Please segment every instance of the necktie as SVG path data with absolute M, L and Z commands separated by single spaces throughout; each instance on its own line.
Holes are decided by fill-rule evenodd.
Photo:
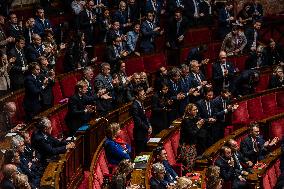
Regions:
M 181 21 L 178 21 L 177 24 L 177 29 L 176 34 L 179 35 L 179 33 L 180 25 Z
M 195 74 L 195 77 L 199 84 L 200 85 L 202 81 L 199 75 L 200 74 Z
M 235 154 L 234 152 L 234 159 L 239 170 L 242 170 L 242 165 L 241 165 L 237 155 L 237 151 Z
M 256 139 L 253 139 L 253 147 L 256 152 L 259 152 L 259 150 Z
M 206 105 L 209 118 L 210 116 L 211 118 L 211 109 L 210 102 L 208 101 L 206 101 Z

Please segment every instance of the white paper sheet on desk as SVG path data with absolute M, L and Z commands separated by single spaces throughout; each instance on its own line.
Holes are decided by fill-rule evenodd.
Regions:
M 66 137 L 66 141 L 71 141 L 72 139 L 72 137 L 68 137 L 67 139 Z M 73 141 L 76 141 L 76 137 L 73 137 Z
M 160 142 L 161 138 L 150 138 L 148 142 L 148 143 L 152 142 L 150 143 L 156 143 Z
M 6 137 L 16 136 L 18 134 L 16 133 L 8 133 L 7 132 Z

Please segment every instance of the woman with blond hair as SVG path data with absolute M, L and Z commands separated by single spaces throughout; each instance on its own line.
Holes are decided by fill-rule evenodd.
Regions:
M 191 187 L 192 187 L 192 181 L 187 177 L 180 177 L 177 179 L 176 188 L 179 189 L 187 189 Z
M 191 172 L 194 163 L 198 154 L 202 154 L 204 150 L 208 147 L 207 136 L 207 132 L 204 128 L 205 124 L 205 120 L 204 119 L 200 119 L 197 114 L 198 112 L 197 106 L 194 104 L 190 103 L 186 106 L 181 125 L 179 148 L 179 160 L 183 165 L 183 171 L 186 173 Z
M 28 177 L 26 175 L 22 174 L 14 174 L 13 177 L 13 182 L 15 186 L 15 188 L 20 189 L 31 189 L 31 187 L 28 181 Z
M 119 135 L 121 131 L 120 129 L 120 125 L 117 123 L 112 123 L 106 127 L 106 136 L 107 138 L 104 144 L 106 155 L 108 162 L 109 163 L 113 165 L 118 165 L 122 160 L 126 159 L 130 159 L 131 148 Z

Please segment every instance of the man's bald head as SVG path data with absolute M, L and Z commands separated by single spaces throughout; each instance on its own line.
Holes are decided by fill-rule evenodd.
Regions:
M 3 166 L 2 172 L 4 177 L 7 178 L 12 178 L 13 174 L 15 174 L 17 170 L 17 167 L 13 164 L 7 164 Z
M 16 111 L 16 106 L 15 102 L 6 102 L 3 107 L 3 111 L 6 113 L 11 117 L 15 115 Z

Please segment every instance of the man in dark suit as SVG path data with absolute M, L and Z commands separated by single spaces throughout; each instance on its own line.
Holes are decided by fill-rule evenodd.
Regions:
M 119 60 L 120 60 L 128 55 L 128 51 L 126 51 L 124 47 L 122 45 L 122 40 L 120 36 L 114 36 L 114 38 L 112 40 L 112 44 L 107 47 L 106 52 L 106 60 L 109 64 L 110 63 L 112 70 L 117 70 L 118 68 L 118 64 Z
M 210 89 L 206 89 L 204 93 L 204 98 L 198 101 L 197 104 L 198 110 L 200 117 L 206 121 L 207 122 L 206 127 L 207 125 L 207 132 L 210 133 L 211 138 L 208 140 L 211 140 L 210 143 L 213 143 L 219 140 L 220 127 L 216 123 L 216 119 L 213 104 L 213 102 L 212 102 L 214 94 L 213 95 L 213 90 L 209 88 Z
M 91 0 L 86 3 L 84 10 L 80 12 L 79 16 L 80 24 L 80 29 L 85 33 L 86 37 L 86 44 L 87 46 L 91 46 L 94 45 L 94 32 L 96 20 L 96 14 L 95 14 L 93 9 L 94 7 L 94 2 Z
M 252 0 L 252 2 L 250 8 L 248 12 L 249 12 L 249 14 L 253 16 L 253 20 L 261 20 L 263 17 L 263 8 L 261 4 L 256 0 Z
M 39 152 L 41 159 L 40 159 L 42 164 L 44 168 L 47 166 L 49 160 L 53 159 L 57 157 L 57 155 L 65 153 L 66 151 L 75 147 L 75 146 L 74 142 L 68 143 L 64 141 L 60 141 L 50 135 L 52 128 L 50 120 L 46 117 L 42 117 L 40 118 L 39 118 L 36 124 L 37 130 L 34 131 L 31 137 L 31 143 L 33 148 Z
M 152 132 L 152 128 L 150 123 L 146 115 L 146 113 L 143 104 L 144 99 L 145 101 L 146 95 L 144 89 L 140 87 L 138 87 L 138 88 L 134 90 L 135 100 L 134 100 L 130 109 L 130 114 L 133 118 L 134 122 L 134 128 L 133 133 L 135 145 L 136 152 L 139 154 L 141 152 L 145 151 L 147 147 L 147 143 L 148 139 Z
M 164 179 L 165 177 L 165 168 L 163 164 L 161 163 L 156 163 L 152 165 L 152 176 L 150 180 L 150 188 L 153 189 L 165 189 L 169 187 L 169 183 Z
M 29 45 L 28 46 L 26 50 L 26 55 L 28 62 L 36 62 L 38 58 L 44 54 L 44 49 L 41 38 L 38 34 L 33 34 L 32 39 L 32 43 Z
M 260 73 L 256 70 L 244 70 L 239 76 L 234 79 L 232 90 L 232 93 L 236 96 L 240 95 L 241 96 L 252 94 L 255 92 L 255 88 L 259 81 Z
M 26 23 L 26 27 L 24 29 L 23 34 L 25 38 L 27 44 L 31 44 L 32 42 L 32 37 L 34 33 L 34 31 L 35 19 L 31 17 L 31 18 L 28 19 Z
M 227 1 L 225 6 L 219 12 L 218 22 L 219 26 L 219 38 L 223 40 L 226 35 L 231 31 L 232 24 L 234 20 L 234 18 L 232 14 L 233 5 L 231 1 Z
M 268 65 L 272 66 L 271 65 L 283 64 L 284 60 L 284 54 L 283 47 L 279 44 L 278 44 L 272 39 L 271 39 L 269 44 L 270 45 L 266 47 L 266 51 L 268 63 Z
M 5 189 L 15 189 L 15 187 L 12 181 L 13 179 L 13 175 L 17 173 L 17 167 L 13 164 L 8 164 L 4 165 L 2 169 L 3 179 L 2 179 L 0 184 L 0 188 Z
M 40 72 L 40 68 L 38 64 L 36 63 L 32 63 L 29 67 L 29 72 L 30 72 L 25 78 L 24 82 L 25 90 L 25 94 L 23 102 L 23 106 L 25 111 L 26 119 L 27 121 L 31 121 L 33 117 L 41 111 L 41 106 L 42 94 L 43 90 L 47 87 L 48 83 L 48 78 L 47 78 L 41 82 L 39 76 Z
M 111 75 L 110 74 L 111 69 L 109 64 L 107 63 L 102 63 L 101 66 L 101 73 L 98 74 L 95 79 L 94 84 L 96 93 L 99 93 L 99 91 L 105 91 L 105 95 L 106 94 L 111 97 L 111 98 L 103 99 L 99 99 L 97 102 L 97 112 L 101 115 L 105 115 L 110 111 L 112 110 L 112 98 L 114 99 L 115 98 L 114 93 L 114 80 L 113 80 Z
M 169 15 L 174 15 L 175 11 L 175 10 L 179 9 L 183 10 L 184 6 L 184 1 L 182 0 L 169 0 L 167 3 L 167 8 Z
M 123 30 L 124 34 L 127 30 L 132 24 L 130 21 L 128 13 L 126 9 L 127 9 L 126 3 L 124 1 L 120 1 L 119 5 L 119 9 L 116 11 L 115 12 L 113 16 L 113 20 L 115 20 L 119 22 L 121 27 L 119 27 Z
M 229 139 L 229 141 L 227 143 L 228 147 L 230 147 L 232 152 L 232 156 L 234 160 L 235 166 L 237 169 L 243 171 L 242 174 L 247 175 L 246 171 L 247 172 L 249 172 L 253 165 L 253 162 L 248 160 L 245 156 L 241 153 L 239 144 L 233 139 Z
M 22 37 L 20 37 L 16 39 L 16 42 L 15 47 L 10 50 L 9 55 L 10 57 L 14 57 L 13 59 L 14 61 L 9 72 L 9 74 L 11 85 L 11 89 L 14 91 L 24 87 L 24 73 L 28 70 L 28 66 L 24 51 L 25 41 L 26 40 Z
M 151 12 L 149 12 L 145 15 L 147 15 L 146 20 L 142 23 L 141 28 L 141 42 L 140 46 L 142 51 L 146 53 L 149 53 L 154 51 L 155 49 L 154 41 L 156 36 L 158 35 L 162 35 L 164 32 L 165 31 L 160 29 L 162 28 L 155 26 L 157 25 L 153 22 L 154 20 L 154 14 Z
M 2 111 L 0 114 L 0 136 L 1 138 L 7 134 L 9 132 L 16 132 L 20 130 L 23 125 L 24 124 L 19 124 L 15 125 L 13 122 L 14 119 L 15 121 L 16 111 L 17 110 L 15 102 L 5 102 L 3 106 Z
M 18 37 L 23 35 L 23 30 L 22 25 L 20 25 L 18 24 L 18 20 L 16 14 L 14 13 L 12 13 L 8 16 L 10 17 L 9 24 L 7 28 L 7 32 L 8 36 L 15 37 L 13 38 L 18 38 Z
M 169 163 L 167 159 L 167 154 L 165 149 L 161 146 L 160 146 L 153 150 L 154 155 L 153 153 L 156 162 L 158 162 L 164 165 L 165 171 L 165 175 L 164 180 L 168 182 L 169 183 L 174 183 L 178 177 L 178 175 L 177 174 Z
M 231 104 L 231 102 L 230 98 L 231 94 L 227 88 L 223 88 L 225 89 L 222 89 L 221 94 L 215 98 L 212 102 L 214 111 L 215 113 L 217 129 L 218 127 L 219 129 L 216 134 L 217 135 L 219 139 L 224 137 L 224 128 L 230 123 L 228 119 L 231 116 L 227 116 L 229 115 L 238 108 L 238 105 L 236 104 Z
M 265 66 L 269 66 L 268 63 L 268 59 L 267 55 L 263 46 L 258 46 L 256 52 L 251 52 L 251 53 L 247 60 L 246 61 L 246 69 L 257 69 Z
M 259 32 L 261 28 L 261 21 L 259 20 L 255 20 L 253 24 L 253 28 L 249 28 L 245 31 L 245 35 L 247 39 L 247 43 L 246 47 L 247 51 L 256 51 L 257 45 L 259 44 L 260 36 Z
M 186 32 L 188 27 L 188 21 L 186 17 L 183 17 L 182 12 L 181 10 L 176 10 L 173 18 L 170 20 L 168 28 L 168 42 L 170 47 L 174 49 L 178 48 L 183 41 Z
M 225 146 L 223 146 L 220 150 L 220 157 L 215 161 L 215 165 L 219 167 L 220 167 L 220 175 L 224 180 L 225 181 L 231 181 L 232 183 L 232 189 L 247 189 L 248 187 L 247 183 L 244 177 L 244 175 L 247 175 L 248 173 L 241 170 L 239 168 L 236 164 L 234 159 L 232 155 L 232 151 L 229 147 Z
M 121 38 L 124 42 L 125 38 L 125 36 L 124 36 L 122 31 L 120 29 L 120 25 L 119 21 L 115 20 L 112 23 L 111 27 L 106 33 L 106 41 L 107 45 L 112 45 L 113 39 L 117 36 L 121 37 Z
M 200 24 L 199 23 L 199 19 L 204 16 L 204 14 L 200 14 L 199 3 L 200 5 L 200 0 L 185 0 L 184 3 L 184 13 L 185 15 L 188 19 L 190 23 L 188 23 L 192 26 Z
M 215 94 L 219 95 L 221 91 L 223 88 L 227 88 L 231 91 L 233 79 L 235 71 L 235 69 L 232 63 L 231 62 L 227 62 L 227 56 L 226 52 L 222 51 L 221 51 L 219 55 L 219 61 L 215 62 L 212 69 L 213 74 L 214 90 Z
M 87 96 L 86 94 L 88 90 L 88 86 L 86 82 L 82 81 L 80 81 L 76 84 L 75 89 L 75 94 L 71 97 L 70 98 L 68 102 L 68 111 L 65 118 L 66 125 L 68 126 L 69 130 L 69 136 L 74 136 L 76 132 L 82 125 L 87 124 L 92 114 L 95 110 L 94 102 L 94 98 Z
M 279 66 L 278 65 L 275 69 L 274 73 L 271 77 L 269 84 L 269 88 L 271 89 L 273 88 L 284 87 L 284 79 L 283 68 Z
M 38 9 L 37 7 L 35 22 L 34 29 L 34 33 L 35 33 L 41 36 L 42 37 L 44 36 L 45 32 L 45 30 L 52 30 L 51 24 L 50 24 L 49 20 L 45 18 L 44 9 L 40 7 Z
M 250 126 L 250 135 L 244 139 L 241 143 L 241 151 L 246 158 L 254 163 L 261 160 L 265 158 L 266 154 L 269 152 L 269 148 L 275 145 L 279 141 L 278 137 L 273 138 L 273 140 L 269 141 L 271 140 L 265 141 L 263 138 L 260 134 L 259 126 L 258 123 L 252 123 Z
M 154 14 L 155 18 L 154 17 L 155 22 L 159 22 L 160 21 L 160 17 L 162 9 L 162 4 L 161 0 L 146 0 L 145 6 L 145 10 L 146 14 L 146 16 L 148 12 L 152 12 Z

